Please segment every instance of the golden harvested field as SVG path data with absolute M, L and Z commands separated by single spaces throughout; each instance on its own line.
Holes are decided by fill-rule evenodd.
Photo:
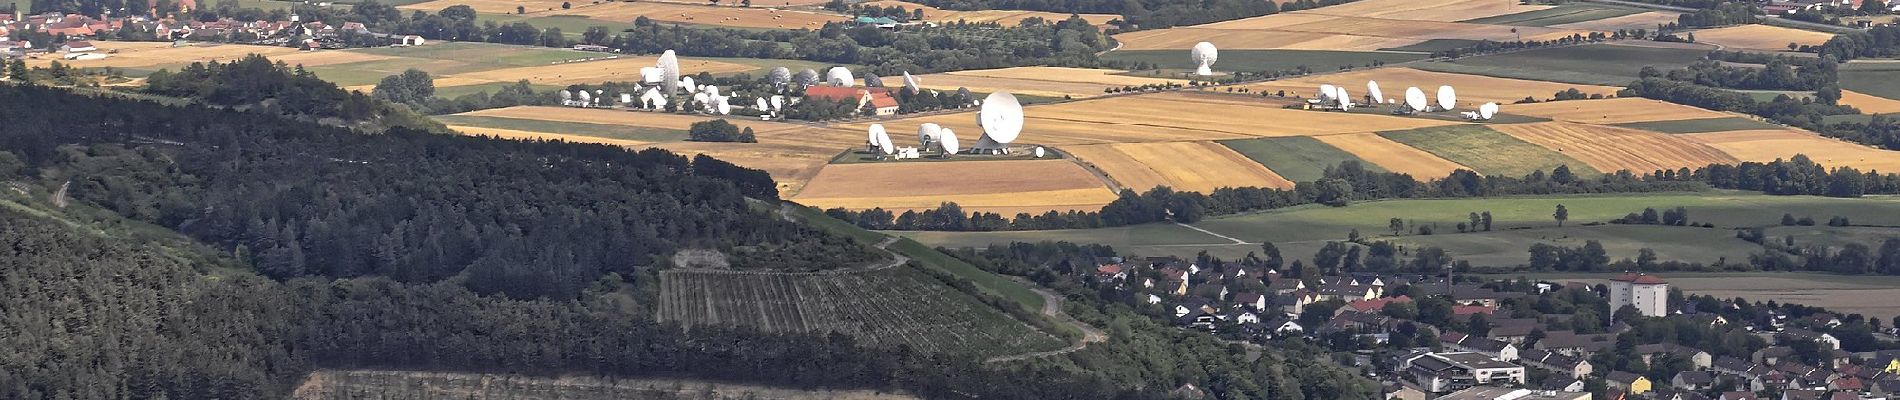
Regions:
M 1850 105 L 1860 109 L 1863 113 L 1868 114 L 1900 113 L 1900 100 L 1890 99 L 1842 89 L 1842 96 L 1838 103 L 1845 105 Z
M 1257 137 L 1302 136 L 1374 131 L 1399 130 L 1456 124 L 1445 120 L 1285 109 L 1278 103 L 1256 97 L 1185 92 L 1170 92 L 1153 94 L 1117 97 L 1030 106 L 1025 109 L 1027 123 L 1019 143 L 1054 145 L 1218 140 Z M 917 125 L 926 122 L 937 123 L 974 138 L 979 131 L 972 111 L 887 121 L 882 124 L 894 131 L 914 130 Z M 851 124 L 846 129 L 861 130 L 868 124 Z
M 944 202 L 957 202 L 962 208 L 1002 213 L 1013 217 L 1016 212 L 1041 213 L 1045 211 L 1095 210 L 1117 198 L 1102 182 L 1071 160 L 999 160 L 993 161 L 898 162 L 826 165 L 792 200 L 819 208 L 844 207 L 854 209 L 880 207 L 890 210 L 933 209 Z
M 1773 51 L 1789 51 L 1787 44 L 1792 43 L 1803 45 L 1819 45 L 1832 38 L 1834 34 L 1758 24 L 1751 24 L 1693 31 L 1698 43 L 1709 43 L 1732 48 Z
M 1627 128 L 1559 122 L 1527 124 L 1493 124 L 1490 128 L 1528 142 L 1554 150 L 1583 162 L 1600 171 L 1628 170 L 1641 173 L 1662 169 L 1697 168 L 1714 163 L 1735 164 L 1739 160 L 1703 143 L 1673 135 Z
M 498 82 L 513 82 L 525 79 L 534 84 L 553 85 L 563 85 L 612 81 L 639 81 L 639 68 L 657 65 L 657 56 L 627 56 L 614 59 L 554 64 L 538 66 L 510 68 L 443 75 L 436 78 L 436 86 L 441 87 L 459 86 Z M 757 70 L 754 66 L 713 61 L 685 59 L 681 61 L 682 71 L 703 72 L 722 74 Z
M 1149 30 L 1118 34 L 1113 37 L 1122 43 L 1122 50 L 1188 49 L 1199 42 L 1215 38 L 1222 49 L 1241 50 L 1271 49 L 1365 51 L 1406 46 L 1424 41 L 1423 39 L 1398 38 L 1268 30 L 1215 29 L 1191 27 L 1178 27 L 1166 29 Z
M 1070 96 L 1076 98 L 1096 97 L 1105 94 L 1104 90 L 1111 87 L 1136 86 L 1149 84 L 1186 83 L 1185 80 L 1116 75 L 1127 71 L 1120 70 L 1052 67 L 1014 67 L 998 69 L 961 71 L 917 76 L 920 86 L 930 89 L 945 90 L 968 88 L 976 92 L 1008 91 L 1012 93 L 1054 97 Z
M 1331 6 L 1294 12 L 1291 14 L 1315 14 L 1341 16 L 1445 22 L 1457 21 L 1533 11 L 1551 8 L 1551 6 L 1534 5 L 1525 5 L 1516 0 L 1460 0 L 1438 1 L 1376 0 L 1363 0 Z
M 996 23 L 1004 25 L 1019 24 L 1022 20 L 1032 17 L 1039 17 L 1052 22 L 1066 20 L 1071 14 L 1048 12 L 1012 10 L 994 10 L 968 11 L 946 10 L 911 2 L 892 0 L 869 1 L 863 4 L 881 7 L 901 6 L 909 10 L 924 9 L 924 20 L 935 22 L 954 22 L 960 20 L 975 23 Z M 1077 14 L 1092 25 L 1102 27 L 1112 20 L 1120 19 L 1120 15 L 1110 14 Z
M 1291 93 L 1314 93 L 1320 84 L 1333 84 L 1347 87 L 1353 96 L 1364 96 L 1368 94 L 1365 88 L 1366 81 L 1378 81 L 1385 99 L 1401 99 L 1406 87 L 1417 87 L 1433 94 L 1439 85 L 1450 85 L 1456 88 L 1461 108 L 1472 108 L 1485 102 L 1496 102 L 1507 108 L 1515 107 L 1509 104 L 1528 96 L 1542 100 L 1550 98 L 1556 92 L 1574 88 L 1589 94 L 1611 95 L 1621 88 L 1604 86 L 1558 83 L 1451 73 L 1433 72 L 1401 67 L 1366 69 L 1331 74 L 1313 75 L 1290 79 L 1270 81 L 1243 86 L 1255 92 L 1267 92 L 1285 90 Z
M 580 16 L 623 24 L 642 16 L 656 21 L 755 28 L 800 29 L 817 29 L 827 22 L 844 20 L 844 16 L 835 14 L 767 8 L 763 7 L 709 6 L 704 3 L 693 4 L 645 1 L 588 3 L 575 1 L 571 9 L 560 9 L 563 0 L 437 0 L 398 7 L 402 9 L 434 12 L 453 5 L 467 5 L 482 13 L 499 14 L 514 14 L 517 6 L 524 7 L 530 17 L 559 16 Z
M 1254 161 L 1222 145 L 1211 142 L 1163 142 L 1159 143 L 1119 143 L 1064 147 L 1065 151 L 1105 172 L 1123 186 L 1141 192 L 1160 185 L 1183 191 L 1209 192 L 1220 187 L 1250 187 L 1292 188 L 1293 183 Z
M 1653 29 L 1660 24 L 1677 23 L 1681 13 L 1671 12 L 1653 11 L 1603 19 L 1565 24 L 1552 25 L 1551 28 L 1576 30 L 1609 32 L 1621 29 Z
M 193 62 L 226 61 L 235 60 L 249 54 L 260 54 L 275 59 L 280 55 L 298 53 L 297 49 L 275 46 L 233 45 L 198 45 L 174 48 L 170 42 L 130 42 L 92 41 L 99 50 L 95 54 L 108 54 L 108 58 L 85 60 L 64 60 L 58 55 L 46 55 L 24 61 L 31 67 L 47 67 L 55 60 L 68 67 L 83 68 L 149 68 L 188 64 Z M 320 52 L 325 55 L 342 52 Z
M 574 122 L 688 130 L 692 123 L 702 122 L 716 117 L 667 113 L 628 111 L 599 108 L 582 108 L 547 106 L 517 106 L 513 107 L 479 110 L 456 115 L 499 117 L 538 120 Z M 780 122 L 760 121 L 753 118 L 727 117 L 728 121 L 743 128 L 751 127 L 759 134 L 808 128 L 804 125 Z M 862 141 L 864 135 L 859 135 L 857 141 Z
M 1768 162 L 1777 159 L 1788 159 L 1797 154 L 1805 154 L 1814 161 L 1828 167 L 1849 166 L 1863 170 L 1877 170 L 1884 173 L 1900 171 L 1900 152 L 1881 150 L 1849 142 L 1827 138 L 1806 131 L 1788 130 L 1753 130 L 1689 134 L 1684 136 L 1707 144 L 1721 150 L 1742 161 Z
M 1134 32 L 1116 35 L 1116 39 L 1124 44 L 1124 49 L 1185 49 L 1200 41 L 1211 40 L 1224 49 L 1373 50 L 1403 46 L 1431 39 L 1509 40 L 1545 40 L 1580 32 L 1573 29 L 1522 27 L 1450 22 L 1460 20 L 1540 10 L 1549 6 L 1524 6 L 1508 0 L 1464 0 L 1450 2 L 1409 2 L 1397 0 L 1363 0 L 1335 6 L 1192 26 Z
M 1615 98 L 1596 100 L 1574 100 L 1527 104 L 1509 104 L 1507 113 L 1548 118 L 1561 121 L 1591 124 L 1610 124 L 1732 117 L 1736 115 L 1655 100 L 1639 98 Z
M 1443 177 L 1455 170 L 1469 168 L 1433 154 L 1386 138 L 1374 133 L 1356 133 L 1338 135 L 1316 136 L 1317 140 L 1340 149 L 1392 172 L 1411 174 L 1415 179 L 1425 180 Z

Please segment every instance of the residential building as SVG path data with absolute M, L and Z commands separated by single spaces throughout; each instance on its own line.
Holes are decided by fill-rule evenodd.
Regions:
M 1526 372 L 1524 367 L 1477 353 L 1458 352 L 1456 353 L 1427 353 L 1406 361 L 1404 370 L 1413 383 L 1430 393 L 1445 393 L 1461 390 L 1475 386 L 1494 385 L 1523 385 L 1526 381 Z
M 1630 273 L 1612 279 L 1610 285 L 1610 308 L 1613 312 L 1625 306 L 1632 306 L 1642 315 L 1648 317 L 1661 317 L 1668 314 L 1667 302 L 1668 288 L 1666 281 L 1656 276 L 1638 273 Z
M 1605 381 L 1608 386 L 1622 390 L 1632 395 L 1639 395 L 1650 392 L 1653 388 L 1652 382 L 1645 377 L 1636 374 L 1623 371 L 1613 371 L 1605 376 Z

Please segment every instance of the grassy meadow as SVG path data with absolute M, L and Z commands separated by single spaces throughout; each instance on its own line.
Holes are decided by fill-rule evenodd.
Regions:
M 1570 83 L 1623 86 L 1636 79 L 1643 66 L 1651 65 L 1664 69 L 1682 68 L 1705 55 L 1712 49 L 1699 45 L 1675 46 L 1636 46 L 1613 44 L 1588 44 L 1582 45 L 1546 48 L 1491 55 L 1468 57 L 1446 62 L 1417 63 L 1409 66 L 1423 70 Z

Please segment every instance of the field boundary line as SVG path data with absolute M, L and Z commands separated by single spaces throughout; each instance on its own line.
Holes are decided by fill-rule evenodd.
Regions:
M 1232 241 L 1234 245 L 1241 245 L 1252 244 L 1245 241 L 1235 238 L 1217 233 L 1198 227 L 1182 223 L 1176 222 L 1176 225 L 1207 234 L 1213 236 Z

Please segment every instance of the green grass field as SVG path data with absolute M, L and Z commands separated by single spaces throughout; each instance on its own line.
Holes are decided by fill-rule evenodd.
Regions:
M 1470 47 L 1481 42 L 1477 40 L 1461 39 L 1431 39 L 1426 41 L 1405 46 L 1381 49 L 1383 51 L 1416 52 L 1421 52 L 1428 53 L 1447 50 Z
M 508 82 L 493 82 L 488 83 L 469 85 L 442 87 L 436 88 L 435 95 L 438 97 L 452 99 L 465 95 L 481 92 L 487 92 L 492 95 L 500 88 L 513 85 L 516 83 Z M 548 92 L 562 89 L 562 86 L 550 85 L 532 85 L 529 86 L 538 92 Z
M 460 115 L 443 115 L 431 117 L 442 123 L 452 125 L 462 125 L 492 128 L 554 133 L 615 139 L 654 142 L 680 141 L 687 139 L 687 132 L 682 130 L 559 121 L 535 120 L 497 117 Z
M 1319 179 L 1327 167 L 1336 166 L 1345 161 L 1358 161 L 1368 169 L 1375 171 L 1384 170 L 1351 154 L 1312 138 L 1303 136 L 1267 138 L 1219 141 L 1220 143 L 1248 157 L 1287 179 L 1298 182 L 1311 181 Z
M 1839 78 L 1842 88 L 1875 96 L 1893 99 L 1900 99 L 1900 62 L 1850 62 L 1839 69 Z
M 1727 117 L 1719 118 L 1644 122 L 1620 124 L 1615 126 L 1654 131 L 1673 134 L 1768 129 L 1780 129 L 1778 125 L 1744 117 Z
M 1591 21 L 1640 13 L 1647 10 L 1596 4 L 1571 3 L 1547 9 L 1467 20 L 1459 22 L 1486 24 L 1542 27 L 1563 24 Z
M 1709 53 L 1707 48 L 1666 48 L 1630 46 L 1611 44 L 1589 44 L 1585 45 L 1538 49 L 1510 53 L 1462 58 L 1451 62 L 1434 62 L 1411 64 L 1414 68 L 1441 72 L 1464 73 L 1489 76 L 1571 83 L 1622 86 L 1636 79 L 1643 66 L 1652 65 L 1666 70 L 1684 67 Z
M 347 50 L 373 54 L 411 58 L 456 61 L 480 65 L 495 65 L 515 67 L 537 66 L 560 62 L 599 57 L 599 53 L 545 47 L 466 42 L 452 42 L 425 46 L 403 47 L 382 47 Z
M 1364 67 L 1378 60 L 1387 63 L 1407 62 L 1426 58 L 1426 54 L 1383 52 L 1330 51 L 1307 50 L 1225 50 L 1220 52 L 1220 58 L 1214 69 L 1222 71 L 1275 71 L 1292 70 L 1304 65 L 1315 72 L 1329 72 L 1338 70 L 1342 66 L 1350 65 Z M 1151 63 L 1167 70 L 1190 70 L 1195 67 L 1189 60 L 1185 51 L 1173 50 L 1127 50 L 1109 52 L 1101 57 L 1107 60 Z M 1147 72 L 1136 71 L 1130 75 L 1143 75 Z
M 1536 171 L 1548 171 L 1560 165 L 1567 165 L 1580 176 L 1598 173 L 1586 164 L 1564 155 L 1482 126 L 1468 125 L 1452 125 L 1399 131 L 1379 132 L 1380 136 L 1432 153 L 1451 161 L 1471 167 L 1481 174 L 1520 177 Z

